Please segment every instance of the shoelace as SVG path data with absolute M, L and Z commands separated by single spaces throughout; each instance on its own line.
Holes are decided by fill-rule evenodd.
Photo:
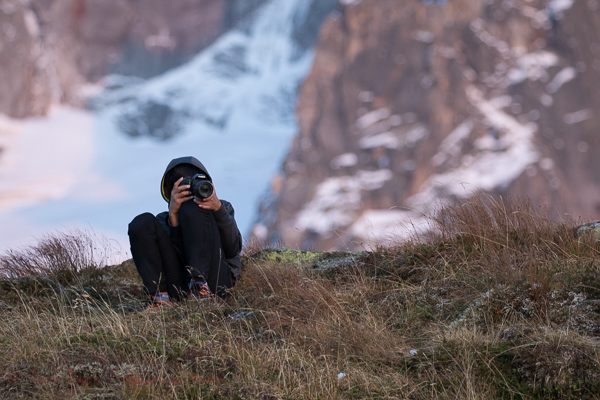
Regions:
M 190 291 L 195 295 L 202 298 L 206 298 L 210 297 L 210 290 L 206 282 L 202 280 L 198 280 L 196 281 L 192 280 L 191 282 L 190 280 Z
M 149 308 L 152 308 L 164 306 L 169 306 L 173 305 L 168 294 L 160 294 L 160 293 L 152 296 L 153 303 L 149 305 Z

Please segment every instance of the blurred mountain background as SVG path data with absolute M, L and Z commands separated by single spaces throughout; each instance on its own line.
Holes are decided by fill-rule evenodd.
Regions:
M 552 217 L 597 218 L 600 211 L 600 163 L 596 153 L 600 140 L 600 3 L 595 0 L 507 0 L 428 2 L 383 0 L 351 2 L 329 18 L 321 29 L 315 62 L 299 93 L 297 113 L 300 128 L 270 196 L 263 201 L 260 223 L 254 232 L 267 240 L 278 240 L 305 248 L 354 248 L 402 237 L 426 229 L 426 218 L 444 204 L 460 201 L 479 189 L 497 196 L 530 198 L 533 204 L 547 207 Z
M 320 250 L 365 248 L 426 229 L 426 218 L 442 205 L 461 201 L 478 189 L 499 196 L 522 196 L 547 207 L 557 220 L 566 214 L 589 221 L 600 213 L 600 167 L 597 156 L 600 101 L 600 0 L 487 0 L 483 1 L 307 0 L 0 0 L 0 114 L 0 212 L 3 249 L 55 228 L 84 225 L 112 237 L 126 249 L 126 224 L 139 212 L 165 210 L 158 191 L 160 177 L 168 160 L 183 155 L 197 155 L 212 173 L 219 196 L 232 201 L 242 233 L 264 242 Z

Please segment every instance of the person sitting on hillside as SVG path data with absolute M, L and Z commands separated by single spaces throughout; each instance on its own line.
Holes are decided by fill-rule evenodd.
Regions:
M 152 296 L 153 304 L 159 306 L 172 304 L 171 299 L 179 300 L 190 295 L 200 298 L 207 298 L 213 293 L 223 298 L 239 277 L 241 264 L 239 256 L 242 246 L 242 238 L 234 218 L 234 209 L 228 201 L 218 199 L 212 180 L 203 164 L 194 157 L 180 157 L 169 162 L 161 181 L 161 191 L 163 198 L 169 203 L 168 210 L 155 216 L 150 213 L 144 213 L 135 217 L 128 226 L 128 232 L 133 260 L 143 281 L 145 291 Z M 187 178 L 197 178 L 191 185 Z M 193 184 L 200 182 L 200 186 Z

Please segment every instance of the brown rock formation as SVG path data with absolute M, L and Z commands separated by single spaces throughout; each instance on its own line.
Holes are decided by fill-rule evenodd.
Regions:
M 40 38 L 41 34 L 39 23 L 33 11 L 15 0 L 7 0 L 0 3 L 0 111 L 16 117 L 22 117 L 32 114 L 43 114 L 46 110 L 52 95 L 52 86 L 48 83 L 51 79 L 51 72 L 46 67 L 48 62 L 43 45 Z
M 83 82 L 95 82 L 110 72 L 145 77 L 156 75 L 184 62 L 262 4 L 266 0 L 179 0 L 175 1 L 149 0 L 1 0 L 0 5 L 0 66 L 2 85 L 0 92 L 0 112 L 18 118 L 46 113 L 51 102 L 67 102 L 77 104 L 82 102 L 77 90 Z
M 400 237 L 403 223 L 422 220 L 421 215 L 432 211 L 430 207 L 465 197 L 477 189 L 507 196 L 524 195 L 538 203 L 546 201 L 558 217 L 563 213 L 589 218 L 600 213 L 600 187 L 599 162 L 593 151 L 599 145 L 600 111 L 600 5 L 599 1 L 491 0 L 485 1 L 449 0 L 446 5 L 427 5 L 419 1 L 364 0 L 351 2 L 325 24 L 320 37 L 314 66 L 302 89 L 298 106 L 300 129 L 269 198 L 262 206 L 254 234 L 264 241 L 281 241 L 287 245 L 320 250 L 364 247 L 389 235 Z

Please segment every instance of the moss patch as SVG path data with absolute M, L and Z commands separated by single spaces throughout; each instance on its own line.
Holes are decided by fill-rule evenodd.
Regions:
M 260 251 L 244 259 L 244 263 L 248 264 L 257 263 L 265 265 L 281 265 L 292 266 L 306 270 L 311 270 L 324 271 L 360 265 L 368 255 L 368 252 L 318 252 L 308 251 L 279 247 L 280 248 L 267 249 Z

